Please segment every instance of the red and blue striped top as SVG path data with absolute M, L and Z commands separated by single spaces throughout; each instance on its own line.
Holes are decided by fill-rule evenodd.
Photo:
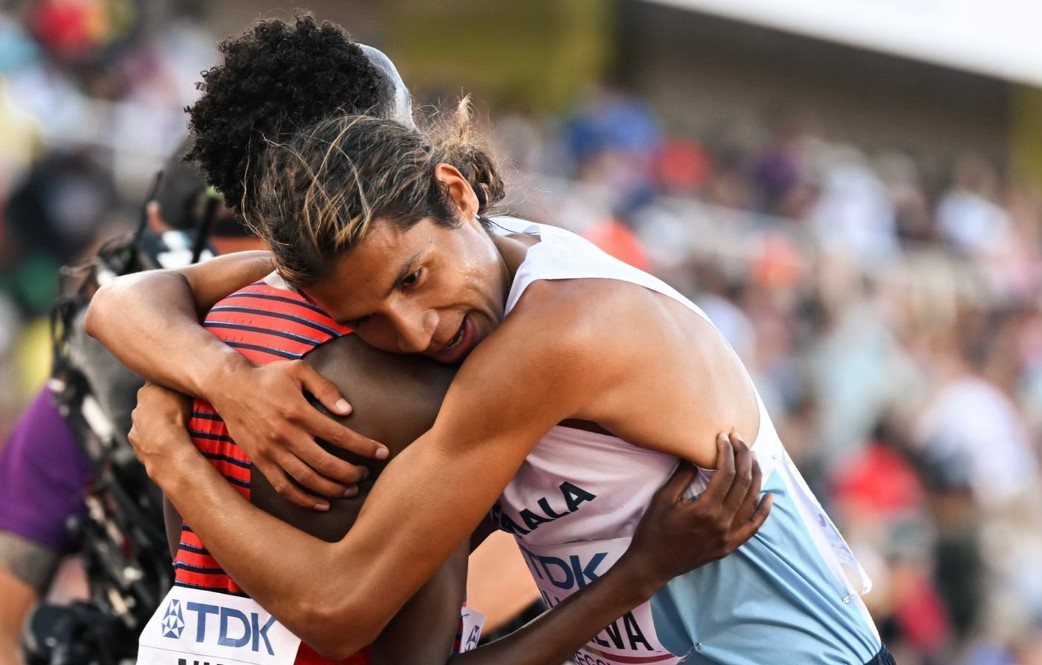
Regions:
M 220 301 L 207 315 L 204 325 L 209 331 L 250 360 L 259 364 L 298 359 L 321 344 L 350 332 L 349 328 L 336 323 L 323 310 L 296 293 L 259 282 L 244 288 Z M 252 464 L 245 452 L 230 437 L 225 423 L 208 403 L 197 399 L 194 403 L 189 429 L 195 445 L 228 481 L 248 500 L 250 496 Z M 183 524 L 179 548 L 174 561 L 176 585 L 242 596 L 246 595 L 210 554 L 188 525 Z M 317 665 L 333 662 L 321 658 L 303 643 L 296 661 L 297 665 Z M 342 663 L 364 665 L 369 660 L 363 651 Z

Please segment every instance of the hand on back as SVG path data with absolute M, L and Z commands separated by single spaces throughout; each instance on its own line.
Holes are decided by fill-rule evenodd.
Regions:
M 318 410 L 304 394 L 310 394 L 334 414 L 348 415 L 350 407 L 335 386 L 303 361 L 284 361 L 261 366 L 254 365 L 229 375 L 210 391 L 209 400 L 224 420 L 231 436 L 281 496 L 297 505 L 323 510 L 330 506 L 327 499 L 353 495 L 357 490 L 356 483 L 366 476 L 366 469 L 343 460 L 323 449 L 317 438 L 364 457 L 387 459 L 386 446 L 358 434 Z M 139 457 L 152 474 L 154 462 L 170 452 L 167 448 L 184 444 L 190 406 L 188 398 L 149 383 L 139 393 L 131 440 Z
M 366 469 L 343 460 L 323 449 L 316 438 L 367 458 L 386 459 L 389 451 L 382 444 L 360 435 L 319 411 L 304 395 L 309 393 L 330 412 L 339 415 L 347 415 L 352 410 L 336 386 L 303 361 L 297 360 L 250 367 L 244 372 L 230 375 L 209 395 L 211 403 L 224 420 L 231 436 L 243 449 L 280 495 L 298 505 L 324 510 L 330 504 L 322 497 L 335 498 L 352 495 L 357 492 L 356 484 L 366 476 Z
M 636 530 L 632 543 L 623 558 L 624 564 L 634 566 L 656 586 L 661 586 L 674 577 L 729 555 L 754 536 L 768 516 L 772 501 L 772 494 L 760 498 L 761 471 L 749 446 L 736 434 L 719 434 L 717 442 L 717 469 L 703 493 L 693 500 L 683 496 L 697 474 L 697 468 L 684 460 L 666 484 L 658 490 Z

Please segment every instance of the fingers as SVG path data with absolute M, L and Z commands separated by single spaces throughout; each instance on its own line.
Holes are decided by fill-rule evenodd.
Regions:
M 762 470 L 754 455 L 751 455 L 752 459 L 751 479 L 745 496 L 741 504 L 737 510 L 735 518 L 737 523 L 741 524 L 752 519 L 754 512 L 757 508 L 760 497 L 762 482 Z
M 324 468 L 331 468 L 334 462 L 345 466 L 343 471 L 337 466 L 337 471 L 352 478 L 351 480 L 344 482 L 327 475 L 320 469 L 316 468 L 316 464 L 292 454 L 286 455 L 284 461 L 278 465 L 289 475 L 307 490 L 320 496 L 334 498 L 342 497 L 351 488 L 355 488 L 357 483 L 364 477 L 364 469 L 350 464 L 321 451 L 325 455 L 318 466 Z
M 292 482 L 289 475 L 282 468 L 275 466 L 263 465 L 267 468 L 260 468 L 262 466 L 255 462 L 274 490 L 283 498 L 299 506 L 320 511 L 328 511 L 330 506 L 329 501 L 321 497 L 314 496 L 303 490 Z
M 307 432 L 336 446 L 362 456 L 382 460 L 389 456 L 389 451 L 383 444 L 363 436 L 327 417 L 314 409 L 308 408 L 300 414 L 300 426 Z M 344 416 L 351 412 L 351 408 L 335 385 L 316 371 L 313 367 L 301 362 L 295 367 L 302 387 L 333 413 Z M 341 475 L 344 467 L 340 467 L 342 471 L 325 474 L 340 480 L 347 480 Z
M 190 403 L 182 394 L 155 385 L 147 384 L 138 393 L 139 402 L 131 413 L 131 428 L 127 435 L 135 454 L 144 465 L 150 476 L 158 482 L 157 470 L 177 466 L 171 463 L 172 458 L 186 450 L 196 451 L 185 426 L 190 412 Z
M 296 458 L 318 476 L 337 485 L 338 489 L 328 491 L 307 481 L 302 474 L 292 474 L 297 480 L 313 491 L 328 496 L 340 496 L 347 487 L 357 484 L 369 474 L 364 466 L 358 466 L 339 458 L 323 448 L 309 436 L 302 434 L 287 448 L 292 455 L 288 455 Z
M 324 415 L 310 406 L 300 417 L 299 425 L 310 434 L 340 448 L 357 454 L 361 456 L 380 460 L 387 459 L 389 452 L 386 446 L 374 440 L 359 434 L 347 427 Z M 343 480 L 339 475 L 331 476 Z
M 728 492 L 724 500 L 724 507 L 733 513 L 738 513 L 749 492 L 753 477 L 752 469 L 754 465 L 754 455 L 749 447 L 739 435 L 732 432 L 729 436 L 729 441 L 732 447 L 735 461 L 735 474 Z
M 336 385 L 321 375 L 312 367 L 303 362 L 298 362 L 296 368 L 298 377 L 304 389 L 311 394 L 324 406 L 331 412 L 341 416 L 345 416 L 351 413 L 351 406 L 343 397 Z
M 730 489 L 735 477 L 735 452 L 732 444 L 726 433 L 721 433 L 717 438 L 717 463 L 716 470 L 702 495 L 708 501 L 714 503 L 723 502 Z
M 671 503 L 675 503 L 681 500 L 684 494 L 695 479 L 697 474 L 697 470 L 695 466 L 682 458 L 673 474 L 661 488 L 656 493 L 656 499 L 660 498 Z
M 758 531 L 764 523 L 768 516 L 773 502 L 774 494 L 767 494 L 760 500 L 754 513 L 749 521 L 741 525 L 734 533 L 732 544 L 732 550 L 736 549 L 753 537 Z
M 181 393 L 157 384 L 147 382 L 138 390 L 135 410 L 140 409 L 148 410 L 151 415 L 169 415 L 178 414 L 186 421 L 191 411 L 191 398 Z

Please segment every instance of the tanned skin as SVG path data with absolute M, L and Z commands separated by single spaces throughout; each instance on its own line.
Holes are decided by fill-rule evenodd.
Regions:
M 545 619 L 499 643 L 504 651 L 489 663 L 557 664 L 613 619 L 646 600 L 667 580 L 734 550 L 735 538 L 706 538 L 706 524 L 733 530 L 743 543 L 766 517 L 770 498 L 758 503 L 759 473 L 745 445 L 719 438 L 718 432 L 759 432 L 759 414 L 754 391 L 739 361 L 710 323 L 675 301 L 632 284 L 601 279 L 533 283 L 506 321 L 493 321 L 486 336 L 461 365 L 432 428 L 390 462 L 347 536 L 332 544 L 307 535 L 248 504 L 187 441 L 182 403 L 157 389 L 143 393 L 131 438 L 146 468 L 244 590 L 296 634 L 328 657 L 342 658 L 375 641 L 394 616 L 474 532 L 533 447 L 549 429 L 570 418 L 590 422 L 635 444 L 722 471 L 697 503 L 685 505 L 671 482 L 651 506 L 628 554 L 600 579 L 558 606 Z M 347 432 L 307 404 L 286 406 L 312 380 L 302 364 L 276 363 L 258 368 L 218 353 L 218 367 L 202 370 L 209 381 L 188 377 L 204 350 L 188 342 L 198 333 L 191 281 L 213 297 L 210 271 L 237 288 L 257 278 L 258 256 L 245 258 L 236 278 L 236 264 L 210 262 L 165 282 L 175 307 L 165 310 L 154 290 L 142 297 L 144 281 L 108 284 L 94 299 L 87 329 L 148 378 L 201 390 L 222 415 L 221 400 L 245 432 L 273 432 L 284 441 L 317 433 L 286 425 L 303 421 L 305 411 Z M 440 280 L 468 279 L 443 248 L 464 242 L 476 264 L 488 262 L 502 294 L 532 244 L 517 238 L 490 237 L 478 223 L 475 193 L 455 168 L 440 164 L 435 174 L 460 212 L 460 228 L 437 227 L 425 220 L 405 231 L 385 222 L 373 227 L 383 234 L 342 257 L 324 283 L 309 286 L 309 293 L 338 321 L 376 314 L 375 322 L 394 321 L 397 344 L 420 350 L 426 312 L 441 312 L 440 297 L 462 293 L 459 289 L 419 291 L 368 289 L 369 279 L 390 283 L 403 272 L 404 257 L 419 256 Z M 492 319 L 503 316 L 503 302 L 480 291 L 484 276 L 473 282 Z M 173 354 L 165 358 L 141 341 L 188 332 L 186 338 L 161 344 Z M 358 336 L 375 346 L 396 341 L 393 335 L 364 327 Z M 379 457 L 377 443 L 354 432 L 356 452 Z M 328 407 L 340 398 L 335 384 L 327 383 L 316 396 Z M 510 644 L 524 644 L 512 662 L 505 659 Z M 459 321 L 438 332 L 443 346 Z M 134 322 L 153 331 L 134 340 Z M 197 355 L 180 368 L 176 360 L 186 354 Z M 278 547 L 279 566 L 272 568 L 271 552 Z
M 306 355 L 303 361 L 333 382 L 354 407 L 352 415 L 338 419 L 361 434 L 386 443 L 393 459 L 432 426 L 457 369 L 422 357 L 387 353 L 368 346 L 353 334 L 328 342 Z M 682 468 L 660 494 L 641 527 L 647 542 L 661 551 L 664 537 L 671 537 L 676 547 L 700 552 L 706 562 L 725 555 L 750 538 L 766 516 L 766 506 L 757 506 L 760 484 L 759 471 L 747 446 L 739 441 L 726 446 L 721 457 L 724 472 L 717 475 L 703 501 L 683 507 L 689 511 L 720 506 L 730 518 L 722 529 L 718 514 L 688 513 L 688 538 L 697 539 L 697 548 L 679 535 L 676 519 L 683 514 L 673 511 L 693 476 L 691 467 Z M 632 556 L 587 591 L 576 595 L 525 629 L 495 643 L 448 659 L 452 665 L 526 665 L 534 663 L 559 663 L 616 617 L 644 601 L 668 577 L 659 573 L 660 582 L 648 582 L 645 575 L 629 571 L 636 557 Z M 466 582 L 467 562 L 471 541 L 463 541 L 419 591 L 406 602 L 369 648 L 374 665 L 438 665 L 445 663 L 457 630 Z M 357 496 L 332 501 L 328 511 L 320 512 L 298 506 L 279 495 L 263 475 L 253 468 L 251 502 L 268 514 L 330 544 L 344 537 L 355 521 L 375 481 L 386 464 L 368 462 L 372 474 L 360 484 Z M 168 501 L 167 526 L 172 551 L 176 550 L 180 517 Z M 361 460 L 351 453 L 329 446 L 328 451 L 353 463 Z M 160 391 L 178 404 L 176 395 L 149 385 L 142 395 Z M 586 427 L 592 423 L 570 422 L 573 426 Z M 252 538 L 241 529 L 237 538 Z

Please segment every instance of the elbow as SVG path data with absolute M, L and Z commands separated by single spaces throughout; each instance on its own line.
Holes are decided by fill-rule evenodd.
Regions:
M 87 334 L 104 343 L 105 334 L 109 311 L 113 305 L 112 301 L 117 299 L 117 294 L 113 293 L 114 284 L 110 282 L 101 286 L 92 298 L 88 306 L 84 320 L 84 329 Z
M 373 643 L 379 635 L 383 626 L 374 621 L 374 615 L 356 602 L 345 602 L 343 598 L 338 601 L 327 596 L 314 599 L 302 613 L 304 617 L 303 625 L 312 629 L 307 636 L 301 635 L 302 639 L 324 658 L 334 661 L 345 660 Z

